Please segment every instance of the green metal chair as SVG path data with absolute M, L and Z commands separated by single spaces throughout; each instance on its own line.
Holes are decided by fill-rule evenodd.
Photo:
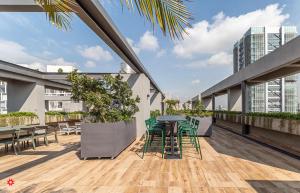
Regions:
M 155 136 L 156 136 L 160 137 L 161 141 L 161 148 L 162 158 L 164 158 L 165 143 L 166 135 L 165 126 L 164 128 L 163 124 L 157 123 L 157 121 L 155 119 L 151 118 L 145 121 L 145 123 L 147 128 L 145 136 L 145 143 L 143 149 L 142 160 L 146 151 L 147 152 L 149 145 L 150 147 L 153 141 Z
M 9 148 L 9 146 L 7 146 L 11 144 L 15 154 L 18 155 L 15 145 L 15 130 L 10 127 L 6 127 L 1 129 L 0 130 L 0 144 L 3 144 L 5 147 L 5 151 L 8 152 Z
M 182 158 L 183 144 L 183 136 L 185 135 L 189 136 L 190 140 L 190 142 L 189 143 L 193 145 L 196 149 L 196 150 L 200 155 L 202 160 L 202 154 L 201 152 L 199 138 L 198 140 L 197 134 L 199 123 L 200 123 L 199 120 L 193 119 L 192 118 L 192 123 L 191 125 L 183 124 L 179 124 L 178 133 L 178 137 L 180 152 L 180 158 Z
M 16 136 L 16 140 L 18 152 L 19 151 L 21 150 L 20 145 L 20 143 L 25 143 L 25 142 L 29 143 L 31 140 L 34 151 L 36 146 L 35 141 L 35 127 L 33 126 L 15 126 L 13 127 L 17 129 Z

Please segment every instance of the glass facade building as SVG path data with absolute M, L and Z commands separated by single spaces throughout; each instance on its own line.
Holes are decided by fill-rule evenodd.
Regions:
M 233 49 L 234 73 L 258 60 L 265 55 L 268 54 L 281 46 L 297 36 L 297 30 L 295 26 L 284 26 L 280 27 L 251 27 L 244 35 L 239 42 L 235 44 Z M 265 83 L 259 85 L 251 86 L 249 90 L 249 99 L 248 110 L 252 112 L 297 112 L 297 76 L 290 76 L 284 78 L 278 79 Z

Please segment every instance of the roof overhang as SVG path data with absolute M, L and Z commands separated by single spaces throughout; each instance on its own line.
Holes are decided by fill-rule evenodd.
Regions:
M 226 93 L 226 90 L 235 87 L 240 86 L 242 82 L 246 81 L 249 85 L 253 85 L 262 83 L 279 78 L 299 73 L 300 71 L 300 37 L 298 36 L 281 47 L 259 59 L 259 60 L 227 78 L 201 93 L 201 97 L 204 98 L 212 96 L 214 94 L 222 93 Z
M 149 79 L 153 88 L 160 92 L 164 95 L 150 74 L 147 70 L 143 65 L 133 50 L 126 40 L 117 28 L 102 6 L 98 0 L 76 0 L 79 6 L 76 9 L 76 13 L 81 20 L 90 28 L 115 52 L 137 73 L 144 73 Z M 34 2 L 34 0 L 0 0 L 0 12 L 43 12 L 43 9 Z

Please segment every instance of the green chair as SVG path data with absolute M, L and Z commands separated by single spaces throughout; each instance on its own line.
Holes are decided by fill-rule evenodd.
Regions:
M 166 135 L 165 127 L 163 127 L 163 124 L 157 123 L 157 121 L 155 119 L 151 118 L 145 121 L 145 123 L 147 128 L 145 136 L 145 143 L 143 149 L 142 160 L 143 158 L 145 153 L 148 149 L 149 145 L 150 147 L 151 145 L 154 140 L 155 136 L 156 136 L 160 137 L 161 141 L 161 148 L 162 158 L 164 158 L 165 143 Z
M 17 152 L 15 145 L 15 130 L 10 127 L 6 127 L 1 129 L 0 130 L 0 144 L 3 144 L 5 147 L 5 151 L 8 152 L 9 146 L 7 146 L 11 144 L 15 154 L 18 155 Z
M 183 137 L 184 135 L 189 136 L 190 140 L 190 142 L 189 143 L 193 145 L 196 149 L 196 150 L 200 155 L 202 160 L 202 154 L 201 152 L 199 138 L 198 140 L 197 134 L 199 123 L 200 123 L 199 120 L 193 119 L 192 118 L 192 123 L 191 125 L 183 124 L 179 124 L 178 133 L 178 137 L 180 152 L 180 158 L 182 158 L 183 144 Z
M 35 143 L 35 127 L 33 126 L 15 126 L 13 127 L 17 129 L 16 136 L 16 140 L 18 151 L 22 150 L 21 149 L 20 147 L 20 143 L 24 143 L 24 145 L 26 141 L 28 144 L 31 140 L 34 151 L 36 146 Z

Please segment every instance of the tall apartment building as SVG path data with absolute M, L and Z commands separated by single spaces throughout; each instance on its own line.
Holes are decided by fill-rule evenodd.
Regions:
M 297 36 L 297 30 L 295 26 L 283 26 L 281 27 L 251 27 L 238 42 L 234 45 L 233 52 L 233 58 L 234 64 L 233 69 L 235 73 L 249 65 L 250 65 L 265 55 L 268 54 L 289 41 Z M 249 90 L 249 111 L 254 112 L 297 112 L 297 75 L 287 77 L 274 80 L 260 85 L 252 86 Z

